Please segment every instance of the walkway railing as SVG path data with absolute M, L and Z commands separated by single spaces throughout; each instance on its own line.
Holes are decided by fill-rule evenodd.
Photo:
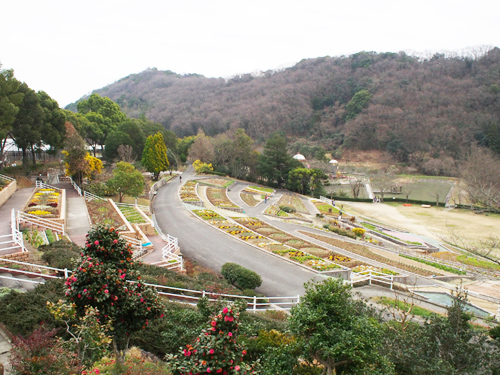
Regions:
M 0 180 L 4 180 L 5 182 L 9 183 L 15 180 L 15 179 L 5 175 L 0 174 Z
M 22 220 L 22 222 L 50 229 L 53 231 L 60 232 L 64 237 L 65 233 L 65 224 L 56 222 L 49 219 L 45 219 L 38 216 L 26 213 L 21 211 L 17 211 L 17 226 Z
M 320 200 L 325 203 L 332 205 L 332 199 L 326 198 L 328 197 L 320 196 Z
M 391 290 L 393 288 L 394 280 L 394 275 L 386 275 L 371 271 L 366 271 L 362 272 L 351 272 L 350 277 L 348 281 L 352 286 L 357 283 L 368 281 L 370 286 L 373 281 L 380 283 L 383 283 L 389 285 Z
M 192 305 L 196 305 L 199 299 L 205 297 L 211 301 L 215 301 L 219 299 L 224 299 L 233 301 L 240 300 L 246 301 L 248 305 L 247 308 L 252 311 L 275 310 L 288 310 L 300 302 L 300 296 L 268 297 L 241 296 L 237 295 L 214 293 L 206 291 L 194 290 L 144 283 L 146 285 L 155 288 L 159 295 L 174 301 Z M 22 273 L 27 275 L 36 276 L 44 278 L 59 278 L 61 279 L 69 277 L 71 271 L 67 269 L 61 269 L 5 259 L 0 258 L 0 262 L 11 263 L 25 266 L 30 269 L 45 270 L 51 271 L 57 275 L 44 274 L 5 267 L 0 267 L 0 270 L 8 272 Z M 35 283 L 43 284 L 45 280 L 31 280 Z
M 105 198 L 103 198 L 99 196 L 94 194 L 87 191 L 84 191 L 84 196 L 85 200 L 89 201 L 94 200 L 108 200 Z
M 36 187 L 39 188 L 51 189 L 60 190 L 60 188 L 47 184 L 41 181 L 37 180 L 36 183 Z
M 82 189 L 73 181 L 71 177 L 69 177 L 70 182 L 80 196 L 82 196 Z

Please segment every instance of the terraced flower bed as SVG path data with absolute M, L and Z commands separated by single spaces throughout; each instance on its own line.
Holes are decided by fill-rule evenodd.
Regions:
M 321 214 L 329 216 L 334 216 L 338 217 L 339 211 L 336 207 L 332 207 L 332 205 L 330 205 L 321 201 L 313 201 L 313 203 L 318 210 L 319 210 Z
M 206 193 L 210 203 L 217 207 L 224 208 L 240 208 L 236 205 L 227 197 L 225 189 L 218 188 L 208 187 Z
M 39 216 L 45 218 L 60 218 L 60 189 L 46 188 L 37 188 L 32 195 L 30 200 L 23 211 L 29 214 Z
M 147 223 L 147 222 L 139 212 L 132 206 L 121 206 L 120 204 L 119 208 L 126 218 L 130 223 Z
M 114 227 L 120 230 L 126 230 L 126 226 L 121 217 L 108 200 L 94 200 L 96 199 L 86 202 L 90 218 L 92 223 L 99 223 L 110 227 Z
M 396 261 L 382 256 L 372 251 L 366 246 L 340 240 L 335 238 L 304 231 L 298 231 L 301 233 L 310 237 L 343 249 L 354 254 L 357 254 L 362 256 L 385 264 L 391 266 L 396 267 L 402 270 L 425 276 L 432 276 L 430 275 L 443 276 L 441 274 L 424 269 L 401 262 Z
M 197 182 L 192 180 L 188 181 L 181 187 L 179 192 L 180 198 L 183 202 L 199 202 L 200 200 L 196 192 L 196 188 Z
M 307 209 L 298 195 L 290 194 L 283 194 L 276 205 L 279 207 L 280 206 L 286 206 L 295 208 L 296 211 L 302 213 L 309 213 Z
M 240 198 L 249 206 L 254 207 L 261 202 L 262 199 L 260 199 L 260 194 L 244 192 L 241 192 L 240 194 Z
M 211 210 L 205 209 L 201 209 L 203 210 L 192 210 L 193 213 L 205 220 L 210 220 L 215 222 L 220 221 L 226 221 L 226 218 L 225 218 L 221 216 L 217 213 Z
M 209 185 L 225 189 L 230 186 L 234 183 L 234 180 L 230 179 L 218 178 L 210 178 L 206 179 L 201 179 L 197 181 L 198 183 L 203 184 Z
M 278 255 L 284 256 L 290 259 L 306 265 L 314 269 L 324 271 L 341 267 L 332 263 L 335 256 L 341 256 L 328 249 L 318 247 L 313 244 L 293 236 L 269 225 L 254 218 L 237 218 L 234 220 L 242 226 L 252 229 L 265 236 L 279 243 L 271 242 L 266 243 L 264 242 L 260 243 L 259 246 Z M 353 261 L 352 267 L 360 264 L 363 262 L 357 261 Z M 345 260 L 343 266 L 350 267 L 350 263 Z

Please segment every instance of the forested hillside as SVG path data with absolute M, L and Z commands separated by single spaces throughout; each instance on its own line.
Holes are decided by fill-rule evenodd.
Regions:
M 301 142 L 318 142 L 329 152 L 340 148 L 377 149 L 390 151 L 397 160 L 418 166 L 433 160 L 460 160 L 474 141 L 500 154 L 500 49 L 495 48 L 476 56 L 451 58 L 438 54 L 426 60 L 400 53 L 380 53 L 362 52 L 346 57 L 326 57 L 304 60 L 292 67 L 281 71 L 269 71 L 256 75 L 247 74 L 227 80 L 203 77 L 199 75 L 180 75 L 172 72 L 150 69 L 138 74 L 134 74 L 95 92 L 113 99 L 128 116 L 139 117 L 144 114 L 148 119 L 160 123 L 180 136 L 194 135 L 201 127 L 208 136 L 241 127 L 254 139 L 261 142 L 273 132 L 280 130 L 293 140 Z

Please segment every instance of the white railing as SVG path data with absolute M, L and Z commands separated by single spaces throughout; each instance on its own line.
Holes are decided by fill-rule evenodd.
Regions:
M 94 194 L 87 191 L 84 191 L 84 197 L 87 201 L 96 200 L 108 200 L 106 199 Z
M 59 232 L 63 235 L 65 235 L 65 224 L 56 222 L 49 219 L 45 219 L 38 216 L 26 213 L 21 211 L 17 211 L 17 222 L 18 226 L 21 221 L 49 229 L 53 231 Z
M 328 197 L 320 196 L 320 199 L 321 201 L 330 205 L 332 205 L 332 199 L 326 198 Z
M 64 273 L 64 278 L 68 277 L 71 271 L 67 269 L 62 269 L 46 266 L 35 264 L 8 259 L 0 258 L 0 262 L 17 264 L 18 265 L 23 265 L 28 267 L 32 269 L 36 269 L 40 271 L 41 273 L 41 270 L 47 270 L 52 271 L 58 273 Z M 32 274 L 31 272 L 23 270 L 16 269 L 12 269 L 12 271 L 30 274 Z M 40 273 L 34 273 L 38 276 L 40 276 Z M 54 278 L 61 278 L 63 277 L 57 276 Z M 45 276 L 49 277 L 49 275 L 42 275 Z M 0 267 L 0 269 L 5 269 L 2 267 Z
M 0 180 L 3 180 L 9 183 L 15 180 L 15 179 L 8 176 L 7 176 L 0 174 Z
M 36 187 L 38 188 L 53 189 L 57 190 L 61 190 L 60 188 L 47 184 L 41 181 L 37 180 L 36 183 Z
M 19 228 L 19 224 L 16 217 L 15 209 L 11 209 L 11 231 L 12 239 L 22 250 L 22 252 L 26 252 L 27 250 L 24 245 L 24 241 L 22 232 L 20 232 Z
M 20 251 L 25 252 L 26 250 L 24 246 L 18 243 L 23 241 L 22 237 L 22 233 L 18 234 L 20 235 L 4 235 L 0 236 L 0 252 L 6 252 L 4 251 L 13 252 L 18 252 Z
M 175 254 L 178 248 L 178 239 L 168 234 L 167 233 L 166 240 L 167 244 L 163 247 L 162 252 L 162 261 L 156 263 L 161 264 L 161 266 L 168 269 L 180 268 L 182 271 L 183 267 L 183 260 L 182 256 Z M 165 236 L 161 237 L 165 239 Z
M 70 182 L 75 189 L 77 191 L 80 196 L 82 196 L 82 189 L 75 183 L 71 177 L 69 177 Z
M 205 291 L 193 290 L 146 283 L 143 284 L 155 288 L 159 295 L 178 302 L 187 304 L 196 305 L 200 298 L 207 297 L 211 301 L 215 301 L 219 299 L 234 300 L 245 300 L 248 304 L 247 308 L 252 311 L 275 310 L 288 310 L 300 302 L 300 296 L 270 297 L 262 297 L 244 296 L 214 293 Z M 16 269 L 12 269 L 5 267 L 0 267 L 1 271 L 12 272 L 45 278 L 68 278 L 72 271 L 66 269 L 61 269 L 33 264 L 23 262 L 0 258 L 0 262 L 12 263 L 25 266 L 36 269 L 40 271 L 43 269 L 52 271 L 58 275 L 51 275 Z M 42 280 L 32 281 L 43 284 Z M 64 274 L 64 276 L 59 275 Z
M 144 252 L 142 240 L 121 234 L 121 237 L 125 239 L 131 246 L 133 249 L 133 257 L 134 259 L 142 255 Z
M 351 272 L 349 283 L 353 286 L 353 284 L 368 281 L 370 286 L 373 281 L 389 285 L 391 290 L 393 287 L 394 279 L 394 275 L 389 275 L 381 274 L 377 272 L 369 271 L 362 272 Z

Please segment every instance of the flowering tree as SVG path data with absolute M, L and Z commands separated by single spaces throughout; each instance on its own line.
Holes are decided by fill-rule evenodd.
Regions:
M 251 367 L 243 362 L 243 357 L 247 352 L 241 345 L 236 342 L 236 338 L 238 331 L 239 310 L 234 305 L 230 304 L 225 307 L 212 319 L 208 328 L 203 330 L 193 345 L 188 345 L 184 348 L 180 348 L 180 354 L 167 356 L 167 360 L 171 363 L 174 375 L 205 374 L 220 374 L 224 375 L 235 374 L 247 374 L 254 373 Z
M 113 346 L 117 362 L 122 363 L 131 333 L 145 328 L 150 320 L 163 316 L 162 307 L 157 294 L 153 289 L 144 285 L 140 280 L 140 276 L 132 259 L 132 249 L 114 228 L 109 228 L 99 225 L 92 229 L 87 235 L 87 240 L 79 261 L 72 275 L 66 281 L 67 288 L 66 295 L 70 302 L 74 304 L 79 315 L 83 316 L 88 305 L 98 309 L 101 316 L 100 320 L 104 323 L 111 321 L 112 325 Z

